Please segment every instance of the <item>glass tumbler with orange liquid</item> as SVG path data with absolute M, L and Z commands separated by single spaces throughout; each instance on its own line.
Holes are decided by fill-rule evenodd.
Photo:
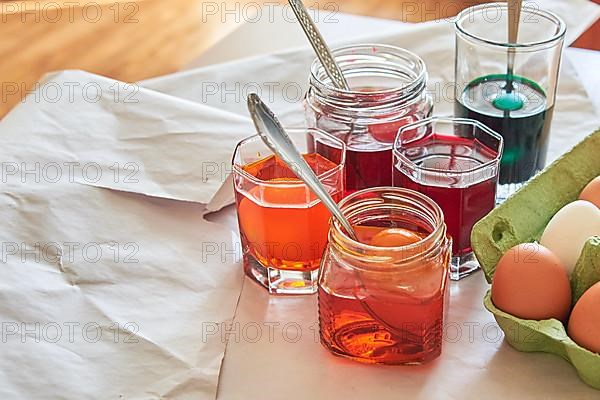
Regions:
M 367 363 L 390 364 L 421 364 L 435 359 L 441 352 L 444 317 L 448 295 L 448 276 L 451 253 L 451 239 L 447 236 L 442 212 L 438 205 L 425 195 L 407 189 L 381 187 L 355 192 L 341 201 L 340 208 L 353 226 L 360 242 L 348 237 L 338 223 L 332 220 L 328 245 L 322 261 L 318 295 L 321 344 L 334 354 Z
M 233 175 L 238 219 L 242 246 L 245 273 L 273 293 L 284 294 L 305 294 L 316 293 L 318 270 L 323 252 L 326 246 L 330 215 L 329 211 L 302 181 L 255 135 L 240 142 L 236 148 L 233 160 Z M 287 129 L 287 133 L 334 200 L 340 201 L 344 190 L 344 174 L 345 146 L 343 142 L 317 129 Z M 337 150 L 329 153 L 327 158 L 314 151 L 319 145 L 326 145 Z

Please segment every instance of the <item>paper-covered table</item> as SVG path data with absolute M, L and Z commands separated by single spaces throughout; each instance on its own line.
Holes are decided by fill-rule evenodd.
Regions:
M 301 99 L 313 53 L 304 44 L 300 28 L 285 18 L 248 22 L 196 62 L 197 68 L 131 86 L 79 71 L 66 71 L 46 76 L 36 91 L 0 122 L 0 152 L 3 160 L 0 208 L 4 225 L 0 314 L 3 341 L 0 347 L 0 398 L 5 399 L 219 399 L 452 398 L 598 398 L 599 394 L 581 382 L 568 363 L 552 355 L 519 353 L 503 342 L 501 332 L 481 302 L 487 286 L 480 272 L 451 286 L 451 300 L 441 358 L 422 367 L 383 367 L 363 365 L 331 356 L 318 343 L 316 296 L 274 297 L 242 276 L 231 184 L 228 179 L 230 157 L 236 141 L 253 133 L 245 108 L 245 94 L 259 90 L 288 125 L 302 124 Z M 336 44 L 348 42 L 382 42 L 408 48 L 426 59 L 436 114 L 450 114 L 452 101 L 443 91 L 453 78 L 453 34 L 450 20 L 413 25 L 338 14 L 320 24 L 328 40 Z M 599 115 L 584 88 L 595 77 L 581 79 L 590 68 L 568 52 L 562 68 L 551 140 L 550 161 L 600 125 Z M 587 1 L 565 2 L 556 0 L 543 3 L 567 20 L 570 42 L 600 16 L 599 7 Z M 279 38 L 262 52 L 260 39 L 267 43 L 275 30 Z M 588 59 L 600 65 L 596 53 Z

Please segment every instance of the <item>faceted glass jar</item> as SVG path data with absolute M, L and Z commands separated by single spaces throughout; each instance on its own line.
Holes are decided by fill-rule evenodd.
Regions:
M 461 118 L 439 117 L 431 117 L 413 124 L 407 125 L 399 130 L 394 147 L 394 186 L 415 190 L 428 196 L 436 202 L 442 210 L 448 233 L 453 238 L 453 254 L 451 266 L 450 279 L 457 280 L 462 279 L 480 267 L 472 251 L 470 238 L 473 225 L 491 211 L 495 207 L 498 176 L 503 146 L 503 140 L 501 136 L 478 121 Z
M 314 294 L 317 289 L 318 270 L 323 252 L 327 243 L 330 213 L 322 203 L 312 192 L 264 143 L 259 136 L 255 135 L 240 142 L 236 147 L 233 160 L 233 176 L 237 215 L 243 252 L 243 261 L 245 274 L 274 294 Z M 314 129 L 287 129 L 288 135 L 334 200 L 339 201 L 342 197 L 344 189 L 343 175 L 345 148 L 342 142 L 324 132 Z M 315 149 L 323 144 L 338 150 L 327 158 L 317 155 Z
M 418 235 L 421 239 L 411 244 L 395 247 L 372 246 L 364 234 L 359 242 L 351 240 L 336 221 L 332 221 L 329 233 L 329 243 L 323 256 L 319 278 L 318 300 L 321 344 L 334 354 L 367 363 L 392 364 L 421 364 L 435 359 L 441 353 L 444 318 L 448 296 L 448 275 L 451 252 L 451 239 L 447 237 L 442 212 L 437 204 L 424 195 L 408 189 L 382 187 L 355 192 L 340 202 L 341 209 L 357 232 L 379 231 L 385 228 L 400 228 Z
M 332 52 L 350 87 L 348 91 L 335 88 L 318 59 L 312 63 L 310 75 L 310 86 L 305 98 L 305 108 L 308 126 L 319 128 L 345 142 L 347 148 L 346 179 L 346 192 L 350 193 L 361 189 L 380 186 L 390 186 L 392 182 L 392 147 L 398 129 L 402 126 L 427 117 L 432 113 L 433 103 L 432 99 L 426 91 L 427 75 L 425 64 L 418 56 L 406 50 L 388 45 L 366 44 L 339 48 Z M 319 153 L 327 156 L 329 149 L 321 147 Z

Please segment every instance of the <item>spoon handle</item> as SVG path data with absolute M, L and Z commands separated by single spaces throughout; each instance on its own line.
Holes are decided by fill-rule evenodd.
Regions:
M 509 39 L 509 43 L 513 44 L 517 44 L 518 33 L 520 21 L 520 17 L 522 6 L 522 0 L 508 0 L 509 13 L 508 17 L 509 21 L 508 33 Z
M 342 213 L 335 202 L 320 182 L 315 174 L 295 146 L 273 113 L 254 92 L 248 96 L 247 105 L 255 126 L 259 135 L 266 145 L 279 157 L 283 160 L 286 164 L 311 190 L 322 202 L 344 228 L 349 236 L 356 240 L 355 234 L 351 225 Z
M 518 39 L 518 34 L 522 4 L 522 0 L 508 0 L 508 40 L 509 44 L 516 44 Z M 513 84 L 513 78 L 515 58 L 515 47 L 509 47 L 507 57 L 507 84 L 506 89 L 509 94 L 514 90 Z
M 311 45 L 329 77 L 336 88 L 345 90 L 349 90 L 349 86 L 326 43 L 301 0 L 288 0 L 289 3 L 304 31 Z

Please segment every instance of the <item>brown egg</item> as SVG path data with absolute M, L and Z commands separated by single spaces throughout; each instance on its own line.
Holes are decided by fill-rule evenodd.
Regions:
M 593 352 L 600 353 L 600 281 L 587 290 L 580 298 L 574 307 L 569 320 L 568 329 L 569 336 L 579 345 Z
M 571 289 L 567 273 L 560 261 L 549 249 L 536 243 L 524 243 L 511 248 L 502 256 L 497 265 L 492 284 L 492 300 L 496 307 L 519 318 L 538 320 L 554 318 L 565 322 L 570 310 L 571 298 Z
M 594 204 L 600 209 L 600 175 L 588 183 L 579 195 L 579 199 L 588 201 Z

